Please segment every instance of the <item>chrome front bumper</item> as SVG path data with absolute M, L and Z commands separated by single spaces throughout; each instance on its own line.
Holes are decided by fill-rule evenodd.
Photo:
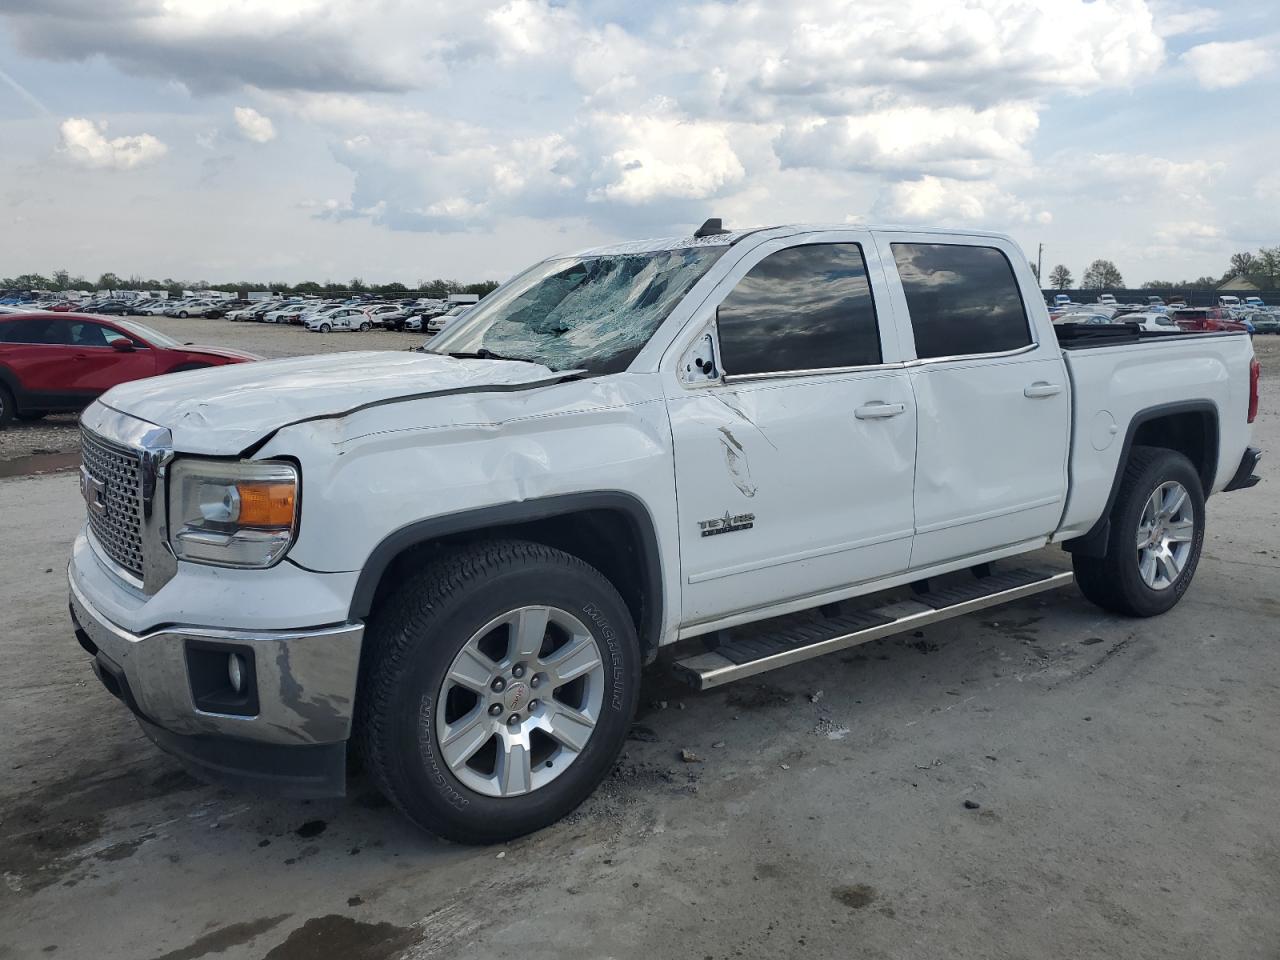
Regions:
M 113 689 L 147 725 L 185 737 L 230 738 L 270 745 L 300 746 L 344 743 L 350 735 L 364 624 L 356 623 L 297 631 L 249 631 L 180 626 L 168 627 L 141 635 L 128 632 L 103 617 L 69 577 L 70 607 L 81 643 L 95 656 L 96 669 L 109 687 L 123 686 L 123 692 Z M 251 648 L 258 707 L 252 716 L 199 709 L 193 691 L 189 652 L 204 645 Z

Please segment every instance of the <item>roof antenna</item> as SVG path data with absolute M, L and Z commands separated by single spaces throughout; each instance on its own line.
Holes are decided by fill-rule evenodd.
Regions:
M 702 238 L 710 236 L 725 234 L 730 232 L 722 227 L 722 222 L 721 218 L 708 218 L 694 234 L 694 238 Z

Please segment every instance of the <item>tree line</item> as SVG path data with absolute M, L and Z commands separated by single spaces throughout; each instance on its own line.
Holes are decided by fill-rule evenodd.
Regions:
M 1213 289 L 1234 278 L 1246 279 L 1260 289 L 1272 290 L 1280 288 L 1280 245 L 1269 248 L 1261 248 L 1258 253 L 1242 252 L 1231 255 L 1226 272 L 1218 277 L 1205 275 L 1195 280 L 1170 281 L 1154 280 L 1143 283 L 1140 289 Z M 1122 275 L 1113 262 L 1099 258 L 1088 265 L 1082 277 L 1079 289 L 1119 289 L 1124 287 Z M 1061 290 L 1075 288 L 1075 280 L 1067 265 L 1057 264 L 1051 271 L 1048 278 L 1050 287 Z
M 401 283 L 367 284 L 358 276 L 344 283 L 307 281 L 295 284 L 281 282 L 239 281 L 222 283 L 146 278 L 135 275 L 124 278 L 112 272 L 103 273 L 96 281 L 80 276 L 74 276 L 65 270 L 57 270 L 48 276 L 32 273 L 0 278 L 0 289 L 65 291 L 164 290 L 172 297 L 180 297 L 183 290 L 269 291 L 286 295 L 312 295 L 362 293 L 399 297 L 412 295 L 440 299 L 454 293 L 485 295 L 497 287 L 498 283 L 492 280 L 470 283 L 444 279 L 418 280 L 415 288 Z

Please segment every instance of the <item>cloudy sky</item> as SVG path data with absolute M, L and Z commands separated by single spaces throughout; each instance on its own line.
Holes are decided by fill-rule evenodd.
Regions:
M 1280 6 L 1273 0 L 963 0 L 562 0 L 0 0 L 0 275 L 67 269 L 190 279 L 318 279 L 414 282 L 422 277 L 502 278 L 543 255 L 607 240 L 684 233 L 711 214 L 734 226 L 797 221 L 956 224 L 1011 232 L 1032 258 L 1043 241 L 1046 267 L 1064 261 L 1079 278 L 1090 258 L 1113 258 L 1130 283 L 1221 273 L 1231 252 L 1280 243 L 1280 134 L 1275 125 L 1280 79 Z

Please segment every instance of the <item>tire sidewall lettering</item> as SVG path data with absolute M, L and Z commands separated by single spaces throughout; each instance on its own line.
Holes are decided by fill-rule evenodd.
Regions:
M 626 666 L 622 646 L 618 641 L 614 630 L 604 615 L 594 603 L 586 603 L 581 607 L 582 613 L 597 627 L 599 639 L 604 641 L 607 648 L 610 661 L 610 709 L 620 712 L 625 709 L 625 692 Z
M 456 789 L 440 767 L 435 749 L 434 708 L 436 699 L 427 693 L 420 698 L 418 710 L 418 747 L 419 756 L 428 776 L 448 802 L 457 809 L 463 809 L 469 805 L 470 800 Z

